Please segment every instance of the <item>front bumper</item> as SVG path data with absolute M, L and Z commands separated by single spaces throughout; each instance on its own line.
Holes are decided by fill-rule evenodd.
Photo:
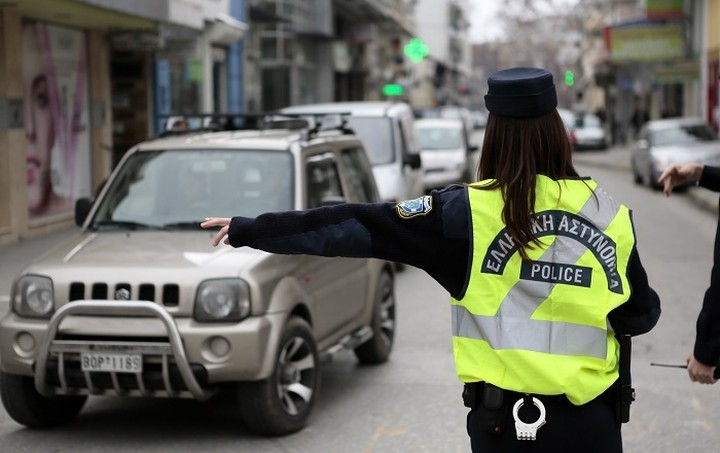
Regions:
M 69 394 L 115 394 L 125 396 L 188 397 L 203 400 L 209 398 L 216 383 L 261 380 L 272 372 L 272 357 L 285 316 L 281 314 L 247 318 L 239 323 L 200 323 L 188 318 L 173 318 L 164 307 L 152 302 L 104 301 L 76 301 L 61 307 L 49 321 L 21 318 L 11 312 L 0 323 L 0 358 L 3 371 L 13 374 L 34 376 L 36 389 L 44 395 Z M 86 372 L 81 370 L 80 357 L 83 352 L 119 351 L 142 355 L 143 371 L 139 373 L 115 372 Z

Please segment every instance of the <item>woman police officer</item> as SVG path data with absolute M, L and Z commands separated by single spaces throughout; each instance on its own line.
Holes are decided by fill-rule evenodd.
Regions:
M 572 153 L 566 130 L 556 110 L 557 100 L 552 74 L 540 68 L 511 68 L 491 75 L 485 102 L 490 112 L 475 184 L 454 185 L 419 198 L 398 203 L 349 204 L 298 211 L 262 214 L 256 218 L 206 218 L 203 228 L 221 227 L 211 243 L 253 247 L 275 253 L 378 258 L 417 266 L 439 282 L 451 295 L 453 346 L 457 375 L 465 384 L 464 401 L 471 409 L 466 423 L 473 451 L 579 451 L 622 452 L 621 432 L 610 396 L 618 377 L 618 334 L 639 335 L 654 327 L 660 314 L 660 300 L 650 286 L 637 252 L 631 211 L 611 197 L 591 179 L 580 177 L 572 164 Z

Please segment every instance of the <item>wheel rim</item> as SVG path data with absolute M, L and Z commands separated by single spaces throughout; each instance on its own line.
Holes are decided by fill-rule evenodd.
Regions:
M 392 343 L 394 335 L 395 325 L 395 309 L 394 294 L 391 286 L 387 285 L 383 287 L 380 304 L 380 312 L 379 335 L 385 345 L 388 346 Z
M 306 340 L 299 336 L 295 336 L 283 345 L 278 362 L 278 382 L 277 387 L 279 400 L 284 410 L 291 415 L 298 415 L 307 409 L 311 403 L 313 398 L 317 373 L 316 363 L 312 349 Z

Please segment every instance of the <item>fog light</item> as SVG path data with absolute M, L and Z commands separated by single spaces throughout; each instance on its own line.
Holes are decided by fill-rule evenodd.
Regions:
M 225 356 L 229 353 L 230 349 L 230 344 L 225 338 L 221 337 L 213 337 L 210 341 L 210 349 L 213 354 L 219 357 Z
M 17 350 L 18 354 L 25 356 L 33 352 L 35 348 L 36 344 L 33 336 L 26 332 L 20 332 L 15 339 L 15 343 Z
M 223 337 L 215 336 L 206 340 L 203 350 L 203 357 L 210 362 L 221 362 L 227 359 L 230 352 L 231 346 L 228 340 Z

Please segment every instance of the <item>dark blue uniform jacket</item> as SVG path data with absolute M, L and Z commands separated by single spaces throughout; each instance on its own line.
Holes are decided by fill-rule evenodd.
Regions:
M 231 222 L 228 236 L 233 247 L 247 246 L 280 254 L 308 254 L 324 256 L 371 257 L 404 263 L 422 269 L 438 282 L 456 299 L 461 299 L 465 293 L 469 278 L 471 253 L 471 226 L 469 204 L 466 187 L 457 185 L 431 193 L 431 209 L 427 212 L 408 218 L 399 217 L 394 203 L 362 204 L 345 204 L 307 210 L 263 214 L 255 218 L 234 217 Z M 660 314 L 660 301 L 654 290 L 649 286 L 647 276 L 636 250 L 633 250 L 628 272 L 631 289 L 630 300 L 609 314 L 611 326 L 619 333 L 634 335 L 645 333 L 655 326 Z
M 702 307 L 697 320 L 696 329 L 696 338 L 694 348 L 694 355 L 697 360 L 707 365 L 716 365 L 720 358 L 720 220 L 715 238 L 713 262 L 710 285 L 705 294 Z M 699 185 L 715 192 L 720 192 L 720 167 L 705 166 Z

